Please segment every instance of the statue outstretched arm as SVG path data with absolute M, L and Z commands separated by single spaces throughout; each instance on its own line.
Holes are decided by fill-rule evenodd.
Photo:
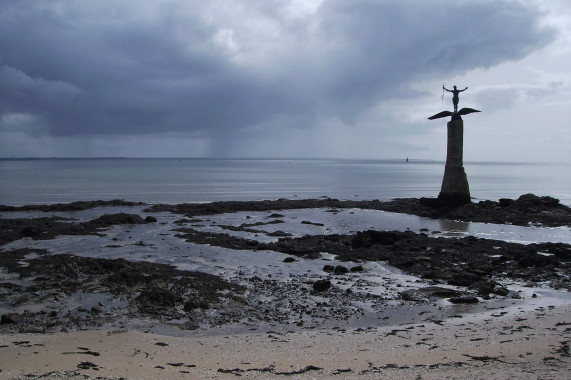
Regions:
M 458 91 L 461 92 L 462 92 L 468 89 L 468 87 L 464 88 L 466 89 L 460 90 Z
M 446 88 L 443 86 L 442 88 L 447 91 L 449 92 L 453 92 L 453 90 L 450 90 Z

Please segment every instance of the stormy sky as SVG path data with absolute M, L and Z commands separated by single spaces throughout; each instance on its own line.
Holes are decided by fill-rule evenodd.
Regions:
M 122 0 L 72 1 L 44 0 L 24 1 L 0 0 L 0 157 L 164 157 L 411 158 L 443 160 L 446 154 L 446 119 L 426 120 L 435 113 L 452 109 L 451 94 L 442 94 L 442 86 L 470 87 L 460 95 L 460 107 L 478 108 L 484 112 L 465 116 L 465 161 L 536 161 L 571 162 L 571 5 L 565 0 L 235 0 Z

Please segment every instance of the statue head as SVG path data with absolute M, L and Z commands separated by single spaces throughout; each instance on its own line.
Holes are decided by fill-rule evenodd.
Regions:
M 455 91 L 457 88 L 457 86 L 455 85 L 453 87 Z

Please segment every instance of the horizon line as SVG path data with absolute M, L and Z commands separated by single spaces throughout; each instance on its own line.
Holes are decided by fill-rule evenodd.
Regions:
M 400 158 L 376 158 L 318 157 L 299 157 L 295 158 L 281 157 L 186 157 L 151 157 L 129 156 L 93 156 L 95 157 L 67 156 L 33 157 L 0 157 L 0 161 L 18 161 L 51 160 L 134 160 L 138 159 L 143 160 L 236 160 L 263 160 L 300 161 L 304 160 L 311 161 L 325 160 L 356 161 L 386 161 L 409 162 L 420 162 L 445 163 L 445 159 L 415 158 L 408 157 Z M 488 163 L 501 164 L 542 164 L 565 165 L 571 164 L 570 162 L 534 161 L 536 162 L 524 161 L 475 160 L 473 161 L 466 161 L 463 163 L 474 164 L 484 164 Z

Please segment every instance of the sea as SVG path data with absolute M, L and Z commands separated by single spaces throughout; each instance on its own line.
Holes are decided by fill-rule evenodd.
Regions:
M 355 200 L 387 199 L 415 197 L 437 197 L 440 190 L 445 163 L 440 161 L 399 159 L 389 160 L 310 159 L 240 159 L 164 158 L 101 158 L 95 159 L 0 159 L 0 205 L 50 204 L 80 201 L 121 199 L 128 201 L 172 204 L 235 200 L 244 201 L 271 199 L 300 199 L 326 197 Z M 558 198 L 564 204 L 571 206 L 571 164 L 483 162 L 466 162 L 465 168 L 473 201 L 515 198 L 527 193 Z

